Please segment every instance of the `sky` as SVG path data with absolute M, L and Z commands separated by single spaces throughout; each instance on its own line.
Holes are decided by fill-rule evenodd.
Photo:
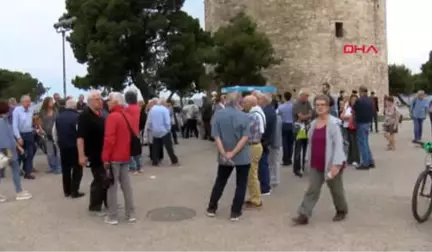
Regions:
M 46 87 L 50 87 L 49 95 L 57 92 L 62 93 L 62 62 L 61 35 L 54 30 L 53 24 L 65 10 L 64 0 L 0 0 L 0 68 L 18 71 L 28 72 L 41 81 Z M 427 61 L 429 52 L 432 48 L 432 33 L 428 32 L 432 19 L 430 12 L 432 8 L 432 0 L 387 0 L 387 23 L 388 57 L 389 63 L 404 64 L 414 72 L 419 72 L 422 64 Z M 66 50 L 67 88 L 68 95 L 77 96 L 83 92 L 71 86 L 71 79 L 77 75 L 85 75 L 86 67 L 77 63 L 68 44 Z M 192 16 L 199 19 L 204 26 L 204 0 L 187 0 L 183 9 Z

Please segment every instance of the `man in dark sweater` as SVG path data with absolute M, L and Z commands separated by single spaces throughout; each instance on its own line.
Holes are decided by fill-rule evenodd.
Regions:
M 261 104 L 265 117 L 266 124 L 264 133 L 263 133 L 261 142 L 263 147 L 263 152 L 259 164 L 259 168 L 258 175 L 260 182 L 262 195 L 269 195 L 271 192 L 270 179 L 269 162 L 268 157 L 269 159 L 269 149 L 274 140 L 273 138 L 276 128 L 276 122 L 277 118 L 276 111 L 272 102 L 272 94 L 263 94 L 260 100 Z
M 58 114 L 53 131 L 53 137 L 60 150 L 61 156 L 61 163 L 63 170 L 62 174 L 63 180 L 63 189 L 65 197 L 79 198 L 85 195 L 79 191 L 80 184 L 83 172 L 81 167 L 78 162 L 77 135 L 78 112 L 76 110 L 76 104 L 73 99 L 69 99 L 66 103 L 63 111 Z
M 379 132 L 378 127 L 378 121 L 379 103 L 378 98 L 375 93 L 375 92 L 372 91 L 370 94 L 370 97 L 373 103 L 373 115 L 372 122 L 370 126 L 370 130 L 372 133 L 373 129 L 373 124 L 375 127 L 375 132 L 377 133 Z

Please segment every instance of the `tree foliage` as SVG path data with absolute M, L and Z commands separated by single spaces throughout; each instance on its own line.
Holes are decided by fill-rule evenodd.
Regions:
M 158 84 L 154 80 L 159 62 L 163 56 L 160 51 L 163 45 L 165 35 L 171 24 L 168 18 L 170 14 L 179 10 L 183 4 L 184 0 L 72 0 L 66 0 L 67 17 L 77 17 L 68 39 L 78 63 L 87 64 L 87 75 L 83 77 L 76 77 L 72 82 L 77 88 L 87 89 L 108 86 L 115 90 L 122 90 L 126 84 L 133 83 L 139 88 L 145 97 L 150 95 L 152 84 L 155 89 Z
M 429 54 L 428 61 L 424 63 L 421 67 L 422 72 L 421 73 L 421 82 L 423 86 L 423 89 L 428 92 L 432 92 L 432 50 Z
M 214 34 L 215 52 L 215 74 L 217 79 L 225 85 L 266 85 L 266 80 L 261 71 L 280 62 L 276 59 L 274 49 L 268 37 L 263 33 L 257 31 L 257 25 L 247 16 L 242 12 L 232 18 L 227 26 L 220 27 Z
M 158 79 L 164 84 L 165 88 L 169 90 L 173 93 L 176 92 L 183 96 L 196 91 L 201 91 L 205 86 L 203 79 L 205 75 L 205 63 L 212 44 L 211 35 L 203 30 L 199 24 L 199 20 L 193 18 L 183 11 L 177 11 L 168 16 L 171 24 L 165 38 L 165 47 L 166 56 L 163 61 L 163 63 L 158 69 Z
M 19 100 L 22 95 L 27 94 L 31 97 L 33 101 L 40 101 L 42 96 L 48 91 L 38 79 L 34 78 L 28 73 L 17 72 L 4 69 L 0 69 L 0 98 L 5 99 L 14 98 Z
M 389 90 L 392 95 L 404 93 L 411 93 L 413 88 L 412 83 L 412 74 L 411 70 L 406 67 L 405 65 L 400 65 L 392 64 L 388 66 L 389 82 Z

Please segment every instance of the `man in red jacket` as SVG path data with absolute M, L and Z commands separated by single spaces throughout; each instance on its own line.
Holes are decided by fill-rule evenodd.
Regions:
M 127 104 L 127 106 L 125 109 L 126 113 L 128 113 L 131 117 L 131 125 L 132 129 L 136 132 L 139 132 L 140 119 L 141 115 L 141 109 L 140 105 L 138 105 L 137 97 L 137 93 L 136 93 L 132 91 L 129 91 L 125 93 L 125 100 Z M 142 172 L 141 167 L 141 155 L 136 155 L 138 156 L 131 156 L 130 161 L 130 171 L 134 173 L 135 174 L 141 173 Z
M 118 224 L 118 214 L 117 189 L 119 183 L 125 199 L 125 210 L 126 216 L 129 222 L 134 222 L 137 220 L 134 216 L 134 205 L 132 195 L 132 189 L 129 176 L 129 165 L 131 154 L 131 134 L 137 134 L 136 128 L 132 126 L 133 121 L 130 115 L 124 111 L 124 99 L 121 93 L 114 92 L 109 95 L 108 107 L 111 113 L 107 116 L 105 127 L 104 142 L 102 154 L 102 159 L 105 167 L 112 177 L 113 181 L 109 188 L 107 193 L 108 203 L 108 214 L 106 217 L 105 222 L 108 224 L 114 225 Z M 129 125 L 131 125 L 133 132 L 131 132 Z

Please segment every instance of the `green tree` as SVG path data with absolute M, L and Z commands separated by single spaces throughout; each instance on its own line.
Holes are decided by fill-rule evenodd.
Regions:
M 429 56 L 428 61 L 421 66 L 421 69 L 422 71 L 420 75 L 421 79 L 421 82 L 424 90 L 428 92 L 432 92 L 432 50 L 429 54 Z
M 87 75 L 83 77 L 77 77 L 72 81 L 76 87 L 84 89 L 104 87 L 109 87 L 115 90 L 121 90 L 128 84 L 134 83 L 141 91 L 144 98 L 148 98 L 154 90 L 158 88 L 158 82 L 154 79 L 163 54 L 164 35 L 171 25 L 167 17 L 173 12 L 179 11 L 183 4 L 184 0 L 153 0 L 149 1 L 139 0 L 66 0 L 67 13 L 63 17 L 76 17 L 71 33 L 68 38 L 78 63 L 87 64 Z
M 27 94 L 31 97 L 33 101 L 40 101 L 42 96 L 48 91 L 38 79 L 34 78 L 28 73 L 17 72 L 4 69 L 0 69 L 0 98 L 5 99 L 14 98 L 19 100 L 21 96 Z
M 404 93 L 410 93 L 413 91 L 412 74 L 411 70 L 406 67 L 405 65 L 401 65 L 391 64 L 388 68 L 389 80 L 389 84 L 390 94 L 393 95 Z
M 281 61 L 276 59 L 274 49 L 268 37 L 263 33 L 257 31 L 257 25 L 247 16 L 242 12 L 232 18 L 227 26 L 220 27 L 214 34 L 215 52 L 215 76 L 219 82 L 226 86 L 237 85 L 266 85 L 266 80 L 261 71 Z
M 200 27 L 199 20 L 193 18 L 183 11 L 178 11 L 171 14 L 169 18 L 171 25 L 168 30 L 164 39 L 165 43 L 164 45 L 166 56 L 163 61 L 163 63 L 158 69 L 158 78 L 164 85 L 167 90 L 171 91 L 171 97 L 174 93 L 178 93 L 181 97 L 197 91 L 201 91 L 205 86 L 204 77 L 206 73 L 204 64 L 206 61 L 208 53 L 211 49 L 212 42 L 210 34 L 206 32 Z

